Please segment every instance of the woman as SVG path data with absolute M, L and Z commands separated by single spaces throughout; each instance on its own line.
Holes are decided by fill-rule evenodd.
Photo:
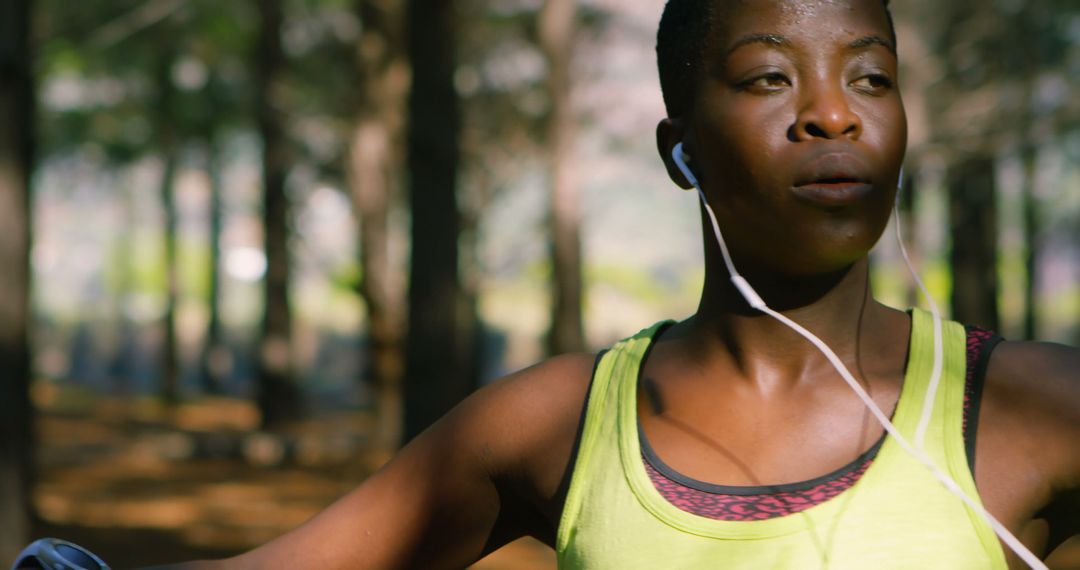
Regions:
M 504 379 L 474 395 L 413 442 L 363 485 L 293 532 L 238 558 L 191 567 L 314 568 L 462 567 L 523 534 L 534 536 L 558 549 L 560 566 L 598 568 L 718 567 L 804 567 L 981 568 L 1021 564 L 1000 545 L 988 523 L 949 493 L 871 417 L 866 407 L 818 349 L 787 327 L 750 306 L 733 282 L 705 212 L 706 279 L 697 313 L 683 322 L 658 324 L 602 354 L 561 355 Z M 906 122 L 898 88 L 895 34 L 882 0 L 670 0 L 660 28 L 658 51 L 668 116 L 657 128 L 658 149 L 674 182 L 689 190 L 693 176 L 716 215 L 737 269 L 769 306 L 813 331 L 833 349 L 875 404 L 959 486 L 1039 555 L 1074 533 L 1080 472 L 1080 352 L 1060 346 L 992 341 L 992 335 L 945 322 L 937 336 L 932 319 L 921 311 L 906 313 L 879 304 L 869 293 L 867 254 L 882 232 L 892 207 L 906 142 Z M 921 418 L 935 362 L 934 337 L 942 339 L 940 386 L 930 397 L 932 415 Z

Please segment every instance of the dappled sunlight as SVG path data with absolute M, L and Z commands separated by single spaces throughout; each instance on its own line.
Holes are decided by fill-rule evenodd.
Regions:
M 155 529 L 177 534 L 190 548 L 229 551 L 244 550 L 297 526 L 363 480 L 371 472 L 355 431 L 352 438 L 344 430 L 365 424 L 363 419 L 334 417 L 326 422 L 311 421 L 297 426 L 287 436 L 308 442 L 302 445 L 290 445 L 297 453 L 283 459 L 286 465 L 265 468 L 250 464 L 243 449 L 248 434 L 233 430 L 251 420 L 249 404 L 221 399 L 208 399 L 200 404 L 183 405 L 175 415 L 158 414 L 147 426 L 151 414 L 143 414 L 137 423 L 123 421 L 108 404 L 96 406 L 94 414 L 83 416 L 43 414 L 38 423 L 40 475 L 36 483 L 34 505 L 47 524 L 103 529 Z M 326 439 L 331 451 L 323 451 L 316 442 L 322 433 L 333 431 L 338 437 Z M 216 449 L 204 443 L 212 435 L 223 441 Z M 180 552 L 173 556 L 186 557 L 192 555 Z M 286 435 L 264 437 L 285 439 Z M 214 427 L 227 431 L 209 432 Z

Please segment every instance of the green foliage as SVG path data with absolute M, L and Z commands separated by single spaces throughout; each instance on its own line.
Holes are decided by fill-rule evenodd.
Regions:
M 101 146 L 108 161 L 117 165 L 129 163 L 157 150 L 161 130 L 168 127 L 182 143 L 199 141 L 222 131 L 247 127 L 250 96 L 247 63 L 254 32 L 251 13 L 246 3 L 203 0 L 183 3 L 160 1 L 138 3 L 97 0 L 75 4 L 53 0 L 42 0 L 36 4 L 39 19 L 37 72 L 43 86 L 41 149 L 44 157 L 72 152 L 87 140 Z M 163 73 L 175 94 L 167 100 L 168 108 L 160 108 L 164 101 L 159 78 Z

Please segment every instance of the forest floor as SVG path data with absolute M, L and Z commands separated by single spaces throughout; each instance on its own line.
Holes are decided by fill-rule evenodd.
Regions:
M 57 394 L 34 394 L 41 410 L 37 422 L 37 468 L 33 501 L 40 519 L 34 535 L 59 537 L 83 545 L 119 569 L 187 559 L 224 557 L 250 548 L 295 527 L 361 482 L 387 459 L 363 450 L 365 434 L 370 433 L 372 419 L 360 413 L 337 413 L 298 423 L 274 436 L 252 432 L 256 415 L 249 404 L 235 400 L 208 399 L 168 412 L 150 401 L 94 399 L 74 406 L 57 400 Z M 519 540 L 477 563 L 473 568 L 487 570 L 534 570 L 554 568 L 554 554 L 545 546 L 533 540 Z

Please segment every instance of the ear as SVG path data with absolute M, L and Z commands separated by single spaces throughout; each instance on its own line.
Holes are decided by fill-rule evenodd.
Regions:
M 672 181 L 686 191 L 695 188 L 683 174 L 673 160 L 672 153 L 675 146 L 684 140 L 685 134 L 684 122 L 680 119 L 664 118 L 658 125 L 656 131 L 657 148 Z M 693 174 L 697 175 L 699 171 L 694 170 Z M 692 155 L 691 151 L 687 149 L 687 153 Z

